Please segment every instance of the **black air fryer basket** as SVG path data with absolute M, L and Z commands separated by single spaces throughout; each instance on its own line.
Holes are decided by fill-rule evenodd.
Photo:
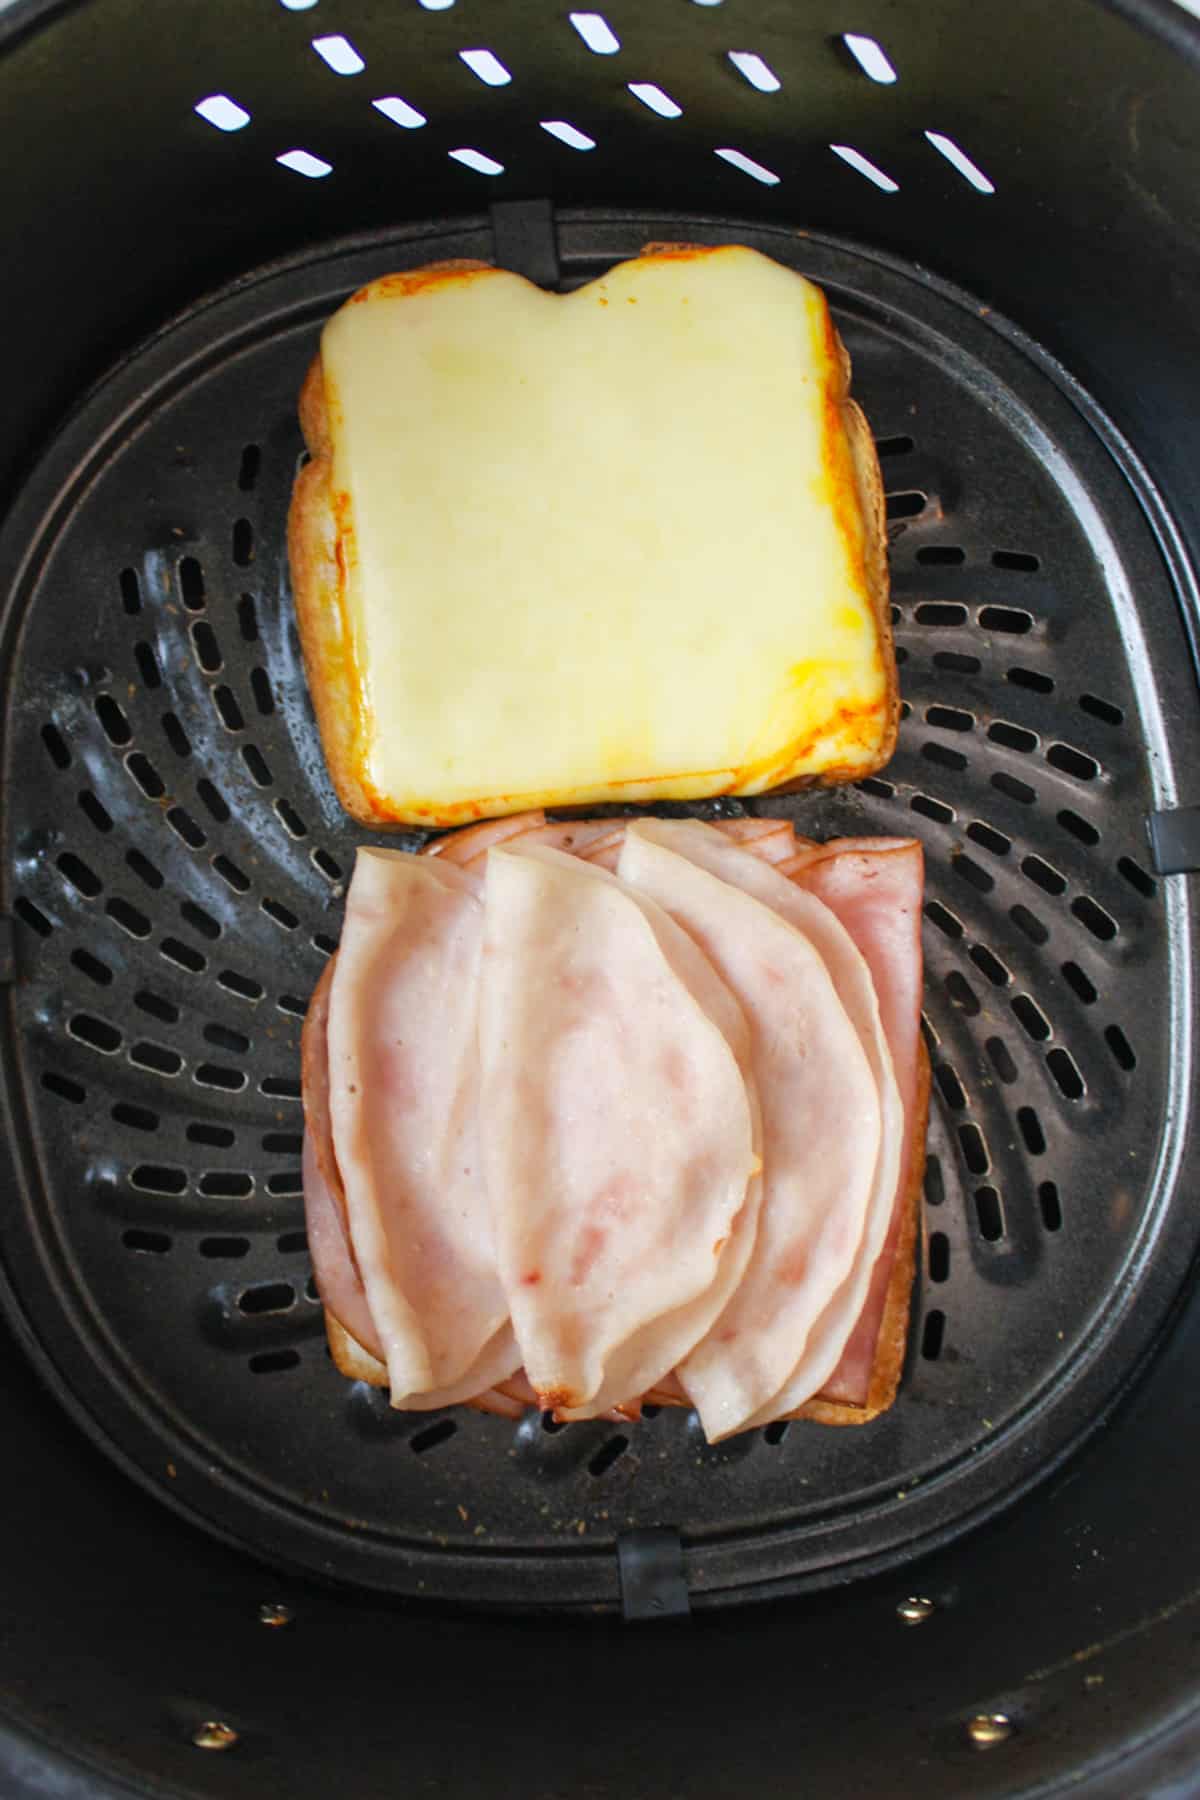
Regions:
M 0 434 L 3 766 L 2 965 L 0 1792 L 6 1795 L 717 1797 L 1200 1792 L 1200 1298 L 1192 873 L 1200 868 L 1200 25 L 1175 0 L 597 0 L 598 11 L 530 0 L 8 0 L 0 5 L 4 376 Z M 565 290 L 654 240 L 750 243 L 825 286 L 885 471 L 903 722 L 893 763 L 854 789 L 745 804 L 815 834 L 918 834 L 927 850 L 926 1022 L 935 1090 L 909 1359 L 895 1409 L 861 1431 L 781 1423 L 711 1448 L 682 1410 L 627 1426 L 398 1413 L 331 1367 L 304 1237 L 298 1040 L 308 996 L 334 946 L 356 844 L 325 775 L 297 650 L 282 529 L 301 446 L 294 401 L 324 318 L 372 276 L 450 256 L 483 257 Z

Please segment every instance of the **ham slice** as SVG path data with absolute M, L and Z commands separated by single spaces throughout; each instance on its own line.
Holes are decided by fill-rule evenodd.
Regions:
M 511 1374 L 521 1358 L 506 1333 L 509 1311 L 496 1271 L 490 1215 L 480 1172 L 475 1034 L 482 910 L 470 878 L 452 865 L 395 851 L 364 849 L 358 857 L 329 995 L 329 1105 L 334 1153 L 344 1189 L 349 1235 L 396 1406 L 405 1406 L 467 1386 L 463 1398 Z
M 483 1413 L 505 1418 L 513 1422 L 519 1421 L 530 1406 L 536 1405 L 536 1395 L 528 1401 L 510 1396 L 503 1385 L 491 1388 L 471 1397 L 467 1403 L 473 1409 Z
M 796 850 L 796 838 L 791 820 L 748 816 L 712 821 L 712 826 L 731 842 L 770 863 L 779 863 L 793 856 Z
M 366 1294 L 351 1248 L 344 1216 L 344 1198 L 325 1177 L 315 1144 L 322 1141 L 319 1117 L 310 1116 L 302 1154 L 307 1234 L 318 1288 L 326 1309 L 332 1345 L 340 1372 L 378 1387 L 388 1384 L 388 1376 Z M 506 1375 L 521 1359 L 510 1326 L 506 1324 L 487 1345 L 466 1373 L 448 1387 L 406 1397 L 405 1409 L 431 1410 L 476 1398 L 482 1385 Z M 489 1389 L 480 1401 L 484 1408 L 518 1418 L 534 1397 L 514 1399 L 500 1389 Z M 321 979 L 327 988 L 332 966 Z M 483 1401 L 494 1396 L 495 1405 L 483 1405 Z
M 520 848 L 524 850 L 535 843 L 586 859 L 614 844 L 618 849 L 624 833 L 624 821 L 620 819 L 552 821 L 521 835 Z
M 481 867 L 490 848 L 521 839 L 525 844 L 537 842 L 568 851 L 615 873 L 627 820 L 620 818 L 547 821 L 542 811 L 532 811 L 500 819 L 487 821 L 433 838 L 423 848 L 422 855 L 438 857 L 463 867 Z M 745 849 L 771 863 L 780 863 L 796 855 L 797 841 L 791 821 L 768 817 L 746 816 L 712 821 L 714 827 Z
M 441 859 L 448 864 L 462 865 L 483 857 L 490 847 L 516 837 L 545 823 L 545 814 L 540 809 L 497 819 L 493 819 L 430 839 L 423 847 L 421 854 Z
M 302 1035 L 302 1090 L 305 1118 L 302 1168 L 307 1236 L 316 1284 L 326 1310 L 377 1364 L 381 1351 L 363 1283 L 351 1248 L 345 1214 L 345 1196 L 333 1149 L 330 1111 L 327 1034 L 330 992 L 336 957 L 325 967 L 310 1000 Z
M 876 1265 L 892 1223 L 904 1168 L 903 1147 L 908 1122 L 870 968 L 852 935 L 830 907 L 774 869 L 748 857 L 696 823 L 647 821 L 632 833 L 688 855 L 715 876 L 756 896 L 805 934 L 823 961 L 868 1060 L 880 1102 L 881 1130 L 878 1155 L 868 1196 L 863 1233 L 851 1266 L 816 1320 L 794 1369 L 778 1391 L 745 1421 L 747 1425 L 766 1423 L 793 1411 L 820 1391 L 835 1372 L 866 1303 Z M 858 895 L 865 884 L 861 872 L 851 886 Z
M 398 1409 L 406 1411 L 432 1411 L 464 1403 L 479 1406 L 479 1410 L 500 1412 L 507 1416 L 519 1416 L 525 1408 L 505 1396 L 501 1386 L 481 1388 L 481 1384 L 495 1380 L 498 1371 L 509 1368 L 520 1355 L 510 1328 L 505 1326 L 489 1343 L 463 1375 L 445 1387 L 405 1397 L 398 1404 Z M 328 1320 L 327 1330 L 336 1365 L 343 1374 L 376 1387 L 389 1386 L 387 1367 L 364 1349 L 360 1341 L 349 1333 L 335 1320 Z
M 787 880 L 698 822 L 646 820 L 629 827 L 621 854 L 620 875 L 664 907 L 687 930 L 740 1001 L 750 1023 L 753 1066 L 763 1111 L 764 1191 L 755 1250 L 736 1292 L 707 1335 L 681 1362 L 677 1373 L 712 1442 L 743 1428 L 789 1379 L 832 1295 L 850 1274 L 866 1227 L 881 1144 L 881 1096 L 870 1063 L 821 953 L 795 924 L 747 890 L 753 877 L 795 899 Z M 860 962 L 852 944 L 831 917 L 828 936 L 845 962 Z M 746 886 L 733 883 L 727 874 L 742 875 Z
M 316 1284 L 326 1311 L 378 1363 L 381 1359 L 381 1349 L 363 1284 L 352 1254 L 341 1204 L 334 1195 L 319 1166 L 311 1128 L 306 1130 L 302 1160 L 306 1229 Z
M 924 873 L 922 848 L 914 839 L 866 839 L 805 846 L 781 868 L 795 883 L 822 901 L 852 934 L 871 971 L 905 1117 L 896 1195 L 885 1240 L 875 1266 L 867 1297 L 843 1355 L 823 1389 L 823 1398 L 863 1408 L 870 1400 L 881 1326 L 886 1314 L 894 1270 L 910 1210 L 905 1204 L 916 1158 L 923 1140 L 928 1081 L 923 1065 L 920 1026 L 922 980 L 921 917 Z
M 703 1335 L 725 1299 L 718 1277 L 741 1213 L 758 1206 L 756 1105 L 744 1071 L 746 1023 L 727 989 L 685 934 L 654 905 L 633 895 L 614 879 L 555 850 L 495 850 L 488 859 L 480 1001 L 481 1115 L 486 1176 L 494 1207 L 498 1258 L 528 1376 L 542 1404 L 566 1416 L 593 1416 L 653 1385 Z M 743 1258 L 752 1232 L 736 1234 Z
M 790 819 L 750 819 L 713 819 L 712 828 L 765 862 L 784 862 L 795 855 L 795 836 Z M 596 820 L 597 836 L 577 843 L 558 842 L 559 850 L 569 850 L 615 875 L 621 856 L 621 846 L 629 819 L 611 819 L 605 822 L 615 827 L 611 835 L 603 835 L 603 821 Z M 538 841 L 538 834 L 521 840 L 527 844 Z
M 382 1387 L 389 1380 L 364 1287 L 350 1243 L 345 1216 L 345 1197 L 333 1150 L 329 1103 L 327 1023 L 335 956 L 324 971 L 311 998 L 302 1037 L 302 1083 L 306 1120 L 303 1171 L 307 1233 L 316 1282 L 331 1326 L 330 1335 L 341 1373 Z M 539 1402 L 522 1369 L 494 1386 L 477 1393 L 478 1382 L 496 1370 L 505 1375 L 521 1359 L 510 1332 L 489 1345 L 487 1362 L 480 1371 L 474 1367 L 452 1388 L 409 1397 L 405 1404 L 414 1410 L 427 1410 L 467 1398 L 481 1410 L 514 1419 Z M 602 841 L 620 842 L 624 824 L 592 821 L 541 827 L 541 814 L 524 815 L 518 829 L 505 830 L 503 837 L 527 836 L 536 841 L 560 842 L 575 853 Z M 475 838 L 479 850 L 462 861 L 451 857 L 461 867 L 477 866 L 495 840 L 484 826 L 454 835 Z M 606 1414 L 615 1421 L 636 1415 L 641 1406 L 636 1401 L 631 1408 Z M 446 838 L 433 841 L 434 846 L 450 845 Z

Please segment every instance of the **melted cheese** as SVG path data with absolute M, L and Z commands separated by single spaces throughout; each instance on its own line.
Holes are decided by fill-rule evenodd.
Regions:
M 842 380 L 823 295 L 809 282 L 754 252 L 733 246 L 712 252 L 642 257 L 564 297 L 546 293 L 514 274 L 484 268 L 379 281 L 328 322 L 322 343 L 345 616 L 353 649 L 364 778 L 386 815 L 443 822 L 538 803 L 758 791 L 788 777 L 871 766 L 889 725 L 886 665 L 862 559 L 864 533 L 839 411 Z

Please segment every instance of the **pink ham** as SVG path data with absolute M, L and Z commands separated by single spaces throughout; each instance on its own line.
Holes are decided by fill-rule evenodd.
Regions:
M 325 1179 L 316 1158 L 311 1133 L 306 1131 L 302 1156 L 306 1230 L 316 1283 L 325 1309 L 378 1361 L 380 1346 L 362 1282 L 352 1257 L 342 1210 Z
M 796 840 L 793 826 L 790 820 L 765 817 L 743 817 L 711 821 L 714 828 L 733 843 L 770 863 L 782 862 L 796 853 Z
M 902 1166 L 902 1148 L 906 1127 L 906 1110 L 896 1079 L 871 971 L 852 936 L 830 908 L 786 878 L 778 869 L 764 867 L 698 824 L 647 822 L 634 832 L 688 855 L 714 875 L 754 895 L 806 935 L 824 964 L 863 1048 L 880 1099 L 881 1129 L 878 1154 L 867 1201 L 864 1230 L 852 1264 L 841 1283 L 831 1292 L 786 1382 L 745 1422 L 750 1425 L 765 1423 L 795 1410 L 818 1392 L 833 1375 L 867 1301 L 874 1270 L 892 1222 Z
M 922 987 L 921 914 L 923 891 L 923 852 L 916 840 L 867 838 L 806 847 L 781 868 L 798 884 L 824 902 L 854 937 L 872 973 L 905 1117 L 897 1190 L 886 1238 L 874 1270 L 866 1302 L 836 1370 L 823 1386 L 822 1397 L 859 1406 L 866 1405 L 895 1257 L 905 1216 L 904 1207 L 920 1121 L 920 1014 Z
M 581 856 L 620 843 L 625 823 L 621 819 L 547 821 L 542 811 L 534 811 L 475 826 L 432 841 L 425 849 L 425 854 L 441 856 L 465 868 L 481 868 L 490 849 L 506 844 L 511 847 L 518 839 L 524 844 L 539 843 Z
M 381 1353 L 362 1281 L 350 1247 L 345 1218 L 345 1197 L 333 1150 L 329 1100 L 327 1025 L 334 961 L 323 972 L 311 998 L 302 1035 L 302 1089 L 305 1117 L 302 1163 L 306 1230 L 315 1280 L 325 1308 L 376 1360 Z
M 498 850 L 489 857 L 480 1002 L 481 1113 L 487 1182 L 494 1206 L 498 1257 L 528 1375 L 542 1404 L 566 1416 L 593 1416 L 653 1385 L 703 1333 L 721 1304 L 719 1273 L 741 1212 L 758 1201 L 756 1113 L 739 1058 L 745 1025 L 727 990 L 689 939 L 659 909 L 627 892 L 618 882 L 552 849 Z
M 512 1397 L 503 1386 L 490 1388 L 470 1398 L 467 1404 L 477 1411 L 508 1419 L 515 1422 L 520 1420 L 530 1405 L 536 1405 L 536 1396 L 529 1402 Z
M 628 829 L 619 865 L 622 876 L 669 911 L 694 939 L 735 994 L 749 1021 L 754 1072 L 763 1108 L 764 1190 L 756 1247 L 742 1281 L 708 1334 L 680 1363 L 677 1373 L 712 1442 L 744 1428 L 789 1380 L 830 1300 L 854 1266 L 869 1216 L 881 1146 L 880 1091 L 870 1063 L 823 955 L 782 910 L 756 897 L 756 887 L 775 899 L 800 900 L 783 877 L 698 821 L 644 820 Z M 846 985 L 858 974 L 868 1001 L 870 984 L 852 943 L 830 918 L 826 951 L 850 965 Z
M 746 817 L 715 820 L 711 825 L 724 836 L 758 858 L 771 863 L 782 863 L 796 853 L 797 844 L 791 821 L 768 818 Z M 587 860 L 612 872 L 617 872 L 625 825 L 631 821 L 617 821 L 618 829 L 612 838 L 602 838 L 575 851 Z
M 822 1399 L 864 1408 L 872 1394 L 872 1377 L 902 1222 L 919 1095 L 920 914 L 922 873 L 919 847 L 910 840 L 841 840 L 825 847 L 795 839 L 789 822 L 767 819 L 719 820 L 704 836 L 722 835 L 721 852 L 736 865 L 773 863 L 794 880 L 796 900 L 815 898 L 842 920 L 863 950 L 879 994 L 884 1030 L 904 1099 L 905 1128 L 883 1134 L 902 1143 L 894 1160 L 903 1163 L 889 1215 L 891 1229 L 873 1266 L 867 1299 L 834 1373 L 822 1383 Z M 329 993 L 336 965 L 331 963 L 315 993 L 304 1035 L 305 1169 L 306 1216 L 317 1282 L 328 1312 L 338 1363 L 367 1381 L 383 1382 L 388 1376 L 376 1354 L 383 1349 L 346 1227 L 345 1200 L 330 1124 L 325 1040 Z M 548 846 L 611 868 L 618 861 L 627 822 L 621 819 L 547 822 L 537 813 L 473 827 L 437 840 L 428 849 L 464 894 L 481 893 L 489 849 L 507 843 L 512 851 Z M 506 1319 L 453 1379 L 399 1397 L 400 1405 L 422 1409 L 464 1400 L 512 1419 L 540 1398 L 519 1368 L 520 1351 Z M 624 1345 L 624 1364 L 613 1363 L 608 1386 L 578 1409 L 562 1408 L 562 1416 L 638 1416 L 631 1392 L 662 1400 L 684 1398 L 675 1373 L 663 1369 L 653 1321 Z M 781 1416 L 811 1391 L 815 1356 L 826 1360 L 855 1290 L 848 1277 L 832 1295 L 789 1382 L 750 1422 Z M 723 1255 L 727 1271 L 733 1266 L 727 1248 L 736 1250 L 752 1207 L 742 1209 Z M 758 899 L 757 877 L 743 884 Z M 821 949 L 827 965 L 831 960 L 829 942 Z
M 497 819 L 489 820 L 433 838 L 424 845 L 421 854 L 441 859 L 448 864 L 463 865 L 484 856 L 489 848 L 545 824 L 545 815 L 540 809 Z
M 475 1017 L 482 912 L 469 876 L 452 865 L 396 851 L 360 850 L 328 999 L 329 1101 L 334 1153 L 344 1188 L 349 1235 L 396 1406 L 458 1388 L 470 1372 L 476 1392 L 511 1374 L 520 1359 L 507 1333 L 508 1309 L 495 1265 L 490 1215 L 479 1166 Z
M 867 1299 L 873 1271 L 887 1236 L 896 1197 L 906 1119 L 870 969 L 850 934 L 828 907 L 777 871 L 742 853 L 696 823 L 647 822 L 633 833 L 676 848 L 702 864 L 713 875 L 756 896 L 806 936 L 818 954 L 857 1033 L 879 1095 L 881 1114 L 879 1149 L 867 1201 L 863 1233 L 850 1268 L 829 1295 L 786 1382 L 745 1423 L 754 1426 L 788 1414 L 818 1393 L 834 1372 Z
M 509 1327 L 505 1327 L 484 1348 L 464 1373 L 449 1385 L 402 1398 L 399 1406 L 402 1411 L 438 1410 L 460 1404 L 480 1404 L 480 1410 L 502 1412 L 509 1417 L 514 1403 L 505 1398 L 500 1387 L 481 1387 L 501 1369 L 509 1367 L 520 1354 Z M 327 1327 L 331 1348 L 340 1371 L 351 1378 L 379 1387 L 389 1386 L 387 1367 L 372 1355 L 335 1320 L 328 1320 Z
M 388 1378 L 366 1295 L 350 1246 L 343 1212 L 344 1199 L 325 1178 L 315 1146 L 322 1139 L 318 1099 L 309 1113 L 303 1155 L 303 1172 L 307 1234 L 319 1291 L 326 1309 L 343 1334 L 338 1346 L 342 1370 L 375 1385 L 385 1385 Z M 453 1385 L 406 1398 L 405 1405 L 410 1410 L 431 1410 L 476 1398 L 480 1385 L 498 1370 L 510 1370 L 520 1355 L 507 1324 L 463 1375 Z M 501 1389 L 490 1389 L 479 1397 L 481 1408 L 518 1418 L 535 1397 L 516 1399 L 504 1391 L 512 1384 L 506 1381 Z M 306 1108 L 313 1089 L 305 1086 Z
M 535 843 L 583 858 L 597 854 L 611 845 L 619 846 L 624 833 L 624 821 L 620 819 L 551 821 L 520 836 L 520 847 L 524 850 Z

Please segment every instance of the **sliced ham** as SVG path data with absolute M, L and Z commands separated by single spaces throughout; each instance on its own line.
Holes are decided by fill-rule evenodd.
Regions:
M 868 1403 L 881 1326 L 887 1307 L 896 1255 L 910 1210 L 906 1205 L 914 1158 L 923 1142 L 925 1118 L 920 1030 L 922 979 L 921 918 L 924 873 L 922 848 L 914 839 L 867 839 L 806 846 L 781 868 L 793 881 L 822 901 L 850 932 L 870 968 L 905 1116 L 896 1194 L 887 1232 L 858 1321 L 836 1369 L 823 1386 L 823 1397 L 857 1406 Z
M 764 861 L 778 863 L 793 857 L 798 847 L 791 821 L 768 818 L 745 817 L 712 821 L 713 827 L 725 837 Z M 618 829 L 611 838 L 600 838 L 574 850 L 586 860 L 613 872 L 617 871 L 625 826 L 630 821 L 617 821 Z
M 334 1153 L 344 1189 L 349 1235 L 396 1406 L 456 1388 L 471 1371 L 478 1371 L 476 1391 L 511 1373 L 521 1359 L 504 1346 L 509 1311 L 497 1274 L 486 1190 L 480 1178 L 475 1033 L 482 910 L 469 877 L 451 864 L 395 851 L 360 850 L 329 995 L 329 1100 Z
M 498 1256 L 528 1376 L 542 1404 L 565 1416 L 592 1416 L 652 1386 L 703 1334 L 723 1301 L 717 1278 L 740 1214 L 758 1202 L 756 1108 L 744 1074 L 745 1023 L 726 987 L 686 935 L 653 904 L 634 896 L 615 880 L 557 851 L 539 846 L 489 855 L 480 997 L 481 1114 L 486 1178 L 493 1202 Z
M 452 832 L 431 840 L 423 847 L 422 855 L 435 856 L 464 868 L 482 868 L 489 849 L 520 839 L 524 842 L 538 842 L 578 855 L 603 851 L 611 845 L 619 848 L 625 823 L 622 819 L 547 821 L 543 812 L 536 810 Z
M 867 1220 L 881 1144 L 880 1094 L 870 1063 L 821 953 L 795 924 L 749 891 L 753 877 L 795 899 L 787 880 L 699 822 L 645 820 L 628 829 L 619 865 L 622 877 L 663 906 L 687 930 L 737 997 L 750 1023 L 753 1065 L 763 1116 L 764 1191 L 755 1250 L 741 1282 L 710 1332 L 678 1366 L 678 1375 L 712 1442 L 741 1429 L 788 1381 L 831 1295 L 851 1272 Z M 843 958 L 857 960 L 853 945 L 830 919 Z
M 624 834 L 623 826 L 620 835 L 613 839 L 604 841 L 589 847 L 582 852 L 583 860 L 594 866 L 615 874 L 618 866 Z
M 520 849 L 526 849 L 535 843 L 586 859 L 599 854 L 611 846 L 619 847 L 624 831 L 624 821 L 620 819 L 552 821 L 520 835 Z
M 870 969 L 852 937 L 830 908 L 775 869 L 764 866 L 694 822 L 669 823 L 649 822 L 634 832 L 687 854 L 721 880 L 752 894 L 805 934 L 821 958 L 863 1048 L 879 1096 L 881 1124 L 878 1153 L 867 1201 L 864 1229 L 851 1266 L 829 1297 L 811 1330 L 795 1366 L 779 1390 L 746 1419 L 746 1425 L 765 1423 L 791 1412 L 820 1391 L 837 1366 L 866 1301 L 872 1274 L 888 1233 L 900 1175 L 905 1116 Z
M 435 1410 L 471 1400 L 481 1393 L 492 1389 L 512 1375 L 520 1365 L 521 1352 L 508 1319 L 482 1348 L 471 1364 L 451 1382 L 409 1395 L 398 1395 L 392 1390 L 390 1404 L 400 1410 Z
M 305 1110 L 305 1132 L 302 1159 L 306 1230 L 315 1278 L 327 1318 L 327 1327 L 340 1372 L 377 1386 L 387 1385 L 388 1375 L 365 1290 L 350 1243 L 345 1216 L 345 1198 L 333 1151 L 329 1103 L 327 1024 L 334 958 L 324 971 L 311 998 L 302 1037 L 302 1086 Z M 407 1397 L 406 1405 L 418 1411 L 469 1400 L 483 1409 L 517 1420 L 536 1397 L 519 1375 L 508 1375 L 520 1358 L 508 1325 L 493 1340 L 454 1389 Z M 478 1394 L 479 1385 L 496 1369 L 508 1378 Z
M 770 863 L 782 862 L 796 853 L 796 837 L 791 821 L 767 817 L 747 817 L 713 820 L 712 824 L 723 836 L 744 849 Z
M 463 865 L 482 857 L 490 847 L 516 837 L 545 823 L 545 816 L 541 809 L 487 821 L 433 838 L 425 844 L 421 854 L 442 859 L 445 863 Z
M 501 1386 L 481 1386 L 495 1379 L 498 1373 L 511 1367 L 520 1354 L 510 1328 L 506 1326 L 489 1343 L 462 1376 L 448 1386 L 398 1398 L 390 1397 L 390 1403 L 403 1411 L 431 1411 L 465 1403 L 479 1406 L 480 1410 L 500 1412 L 507 1416 L 519 1416 L 525 1407 L 505 1397 Z M 387 1367 L 364 1348 L 360 1340 L 346 1331 L 337 1320 L 331 1319 L 327 1325 L 329 1339 L 339 1371 L 351 1378 L 379 1387 L 390 1386 Z
M 502 1386 L 491 1388 L 471 1397 L 467 1404 L 477 1411 L 517 1422 L 522 1418 L 530 1405 L 536 1405 L 536 1396 L 529 1402 L 512 1398 Z
M 415 864 L 405 852 L 366 852 L 352 888 L 345 936 L 350 974 L 333 995 L 341 957 L 332 960 L 313 995 L 303 1037 L 304 1184 L 308 1237 L 336 1364 L 345 1374 L 392 1388 L 393 1404 L 420 1411 L 463 1401 L 514 1420 L 530 1405 L 551 1405 L 560 1417 L 637 1418 L 641 1402 L 687 1403 L 678 1370 L 702 1369 L 692 1394 L 710 1438 L 798 1411 L 839 1423 L 869 1417 L 892 1397 L 903 1353 L 927 1071 L 919 1038 L 922 853 L 913 840 L 845 839 L 823 846 L 795 837 L 790 822 L 757 817 L 715 821 L 547 820 L 538 811 L 453 832 L 427 845 L 419 884 L 383 864 Z M 452 1144 L 469 1150 L 471 1098 L 469 1007 L 455 1004 L 478 967 L 485 874 L 492 861 L 546 861 L 621 893 L 601 870 L 629 872 L 650 850 L 691 863 L 691 878 L 708 875 L 734 899 L 770 909 L 815 949 L 870 1069 L 879 1103 L 879 1151 L 851 1266 L 838 1282 L 822 1276 L 824 1299 L 785 1380 L 735 1424 L 728 1399 L 755 1360 L 727 1339 L 707 1397 L 701 1391 L 717 1337 L 752 1291 L 777 1203 L 778 1119 L 770 1105 L 760 1140 L 753 1050 L 759 1016 L 721 961 L 738 939 L 726 930 L 707 942 L 699 930 L 691 977 L 716 981 L 721 1032 L 732 1046 L 751 1120 L 749 1141 L 766 1156 L 765 1180 L 742 1178 L 743 1199 L 696 1295 L 675 1303 L 668 1278 L 655 1295 L 642 1265 L 676 1251 L 684 1226 L 665 1229 L 655 1247 L 651 1208 L 627 1218 L 628 1184 L 604 1191 L 624 1143 L 610 1132 L 607 1168 L 580 1036 L 613 1034 L 629 1070 L 640 1052 L 629 1041 L 645 1027 L 646 981 L 600 1024 L 585 1019 L 582 991 L 573 1027 L 560 994 L 550 1002 L 541 936 L 530 929 L 528 1011 L 557 1017 L 524 1021 L 545 1042 L 546 1108 L 573 1091 L 584 1130 L 558 1134 L 595 1179 L 577 1192 L 573 1226 L 544 1234 L 543 1269 L 558 1270 L 537 1299 L 518 1293 L 511 1313 L 538 1312 L 559 1366 L 542 1366 L 536 1387 L 527 1379 L 490 1228 L 491 1208 L 478 1149 L 457 1162 L 477 1176 L 469 1196 L 444 1181 L 435 1199 L 429 1167 Z M 425 1130 L 384 1097 L 360 1100 L 342 1062 L 330 1080 L 329 1014 L 333 996 L 338 1045 L 390 1079 L 389 1032 L 419 1061 Z M 581 1287 L 608 1263 L 614 1295 L 637 1289 L 616 1332 L 590 1324 L 591 1300 L 571 1286 L 573 1248 L 588 1266 Z M 447 1267 L 463 1257 L 466 1277 L 448 1290 L 420 1279 L 430 1253 Z M 444 974 L 441 990 L 404 963 L 416 950 Z M 642 1112 L 654 1109 L 654 1086 L 642 1057 Z M 676 982 L 693 943 L 664 959 Z M 398 1137 L 383 1153 L 373 1148 L 381 1126 Z M 616 1114 L 625 1081 L 603 1094 Z M 343 1187 L 341 1144 L 350 1161 L 350 1193 Z M 447 1036 L 468 1052 L 443 1054 Z M 386 1321 L 377 1329 L 369 1287 Z M 580 1396 L 599 1359 L 595 1390 Z M 491 1282 L 492 1314 L 479 1302 Z M 409 1230 L 414 1215 L 434 1231 Z M 605 904 L 589 896 L 588 919 Z
M 316 1285 L 327 1313 L 379 1364 L 381 1348 L 363 1283 L 351 1251 L 341 1203 L 335 1197 L 318 1161 L 311 1127 L 306 1130 L 302 1158 L 306 1229 Z
M 330 1113 L 327 1034 L 330 991 L 336 958 L 324 970 L 311 997 L 302 1034 L 302 1090 L 305 1118 L 302 1160 L 306 1231 L 316 1283 L 325 1309 L 376 1361 L 381 1353 L 367 1298 L 349 1240 L 345 1214 L 345 1197 L 334 1154 Z

